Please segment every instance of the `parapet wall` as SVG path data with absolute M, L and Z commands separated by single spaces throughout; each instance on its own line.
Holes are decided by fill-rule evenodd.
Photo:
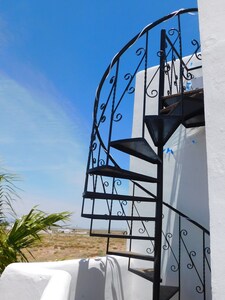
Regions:
M 124 300 L 149 299 L 151 292 L 151 285 L 147 280 L 140 278 L 128 271 L 126 258 L 117 258 L 112 255 L 107 257 L 100 257 L 91 259 L 69 260 L 56 262 L 34 263 L 15 263 L 8 266 L 3 273 L 0 279 L 0 290 L 1 300 L 52 300 L 50 299 L 59 300 Z M 143 289 L 147 292 L 143 294 Z M 135 282 L 135 291 L 134 288 L 134 280 Z

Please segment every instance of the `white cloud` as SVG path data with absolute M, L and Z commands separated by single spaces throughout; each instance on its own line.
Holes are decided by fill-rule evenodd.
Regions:
M 87 132 L 84 132 L 85 128 L 81 126 L 81 121 L 78 115 L 68 111 L 68 106 L 74 110 L 76 110 L 72 104 L 58 95 L 56 90 L 49 83 L 49 90 L 46 78 L 40 83 L 41 76 L 37 76 L 41 90 L 29 84 L 24 85 L 8 77 L 4 74 L 0 74 L 0 141 L 1 147 L 0 156 L 0 160 L 5 162 L 3 166 L 10 170 L 14 173 L 18 173 L 23 179 L 20 185 L 26 193 L 21 197 L 25 197 L 19 209 L 21 213 L 25 212 L 35 204 L 40 204 L 41 208 L 53 211 L 60 210 L 69 210 L 74 211 L 73 207 L 76 208 L 76 219 L 83 224 L 79 217 L 86 164 L 88 142 L 83 138 L 88 136 Z M 72 115 L 77 117 L 71 119 Z

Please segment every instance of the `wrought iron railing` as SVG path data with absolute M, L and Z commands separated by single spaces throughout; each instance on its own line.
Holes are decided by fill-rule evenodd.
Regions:
M 168 220 L 165 220 L 165 224 L 163 230 L 163 244 L 162 249 L 164 252 L 161 257 L 167 256 L 167 264 L 163 266 L 166 271 L 168 278 L 167 280 L 179 286 L 179 299 L 211 299 L 211 285 L 210 280 L 211 276 L 210 255 L 210 243 L 209 239 L 210 235 L 209 231 L 200 224 L 166 203 L 164 203 L 164 220 L 166 215 L 169 215 L 173 219 L 173 223 L 172 227 L 168 226 Z M 182 280 L 183 276 L 187 277 L 186 272 L 190 273 L 189 282 Z
M 141 113 L 139 126 L 133 135 L 150 140 L 144 124 L 144 115 L 156 113 L 149 111 L 150 103 L 154 102 L 159 110 L 164 106 L 162 99 L 165 95 L 181 94 L 195 88 L 195 81 L 201 77 L 201 59 L 198 28 L 197 9 L 184 9 L 173 13 L 147 26 L 128 43 L 113 59 L 103 76 L 96 93 L 94 107 L 93 124 L 84 193 L 91 191 L 99 194 L 137 196 L 156 198 L 156 192 L 151 184 L 144 184 L 130 180 L 105 177 L 100 175 L 89 174 L 89 170 L 102 166 L 112 166 L 118 169 L 130 169 L 129 158 L 121 157 L 111 146 L 111 141 L 131 137 L 132 133 L 134 95 L 141 93 L 142 101 L 140 108 Z M 175 230 L 170 231 L 164 230 L 163 235 L 163 249 L 165 253 L 169 253 L 169 258 L 174 261 L 171 266 L 162 264 L 166 270 L 163 274 L 170 272 L 176 274 L 176 279 L 169 275 L 167 279 L 179 284 L 179 297 L 183 300 L 185 288 L 182 283 L 182 275 L 185 263 L 188 270 L 195 273 L 197 283 L 195 287 L 196 293 L 203 295 L 203 299 L 207 299 L 209 275 L 207 271 L 210 267 L 209 255 L 210 251 L 206 243 L 208 239 L 208 231 L 192 220 L 167 204 L 163 204 L 175 214 L 174 223 L 178 231 L 176 238 Z M 85 214 L 86 205 L 89 210 L 89 214 L 96 217 L 98 211 L 108 217 L 105 222 L 108 234 L 114 229 L 110 216 L 117 217 L 132 215 L 129 220 L 125 218 L 125 226 L 124 235 L 144 238 L 148 239 L 149 245 L 143 251 L 150 255 L 155 253 L 155 244 L 149 222 L 142 220 L 134 226 L 135 217 L 144 217 L 139 209 L 140 202 L 132 201 L 129 209 L 125 197 L 121 200 L 107 196 L 98 208 L 96 199 L 84 197 L 81 214 Z M 188 230 L 183 223 L 187 222 L 202 232 L 203 242 L 201 246 L 202 266 L 195 262 L 200 250 L 191 249 L 185 238 L 190 235 Z M 141 91 L 135 91 L 135 81 L 137 76 L 143 76 L 143 85 Z M 189 18 L 194 18 L 195 25 L 189 30 L 191 26 L 186 26 Z M 91 221 L 91 234 L 94 229 L 94 217 Z M 151 168 L 145 168 L 147 175 L 151 176 Z M 192 28 L 196 26 L 196 30 L 194 38 Z M 186 262 L 182 259 L 186 252 Z M 130 240 L 130 251 L 132 247 L 132 241 Z M 153 165 L 153 173 L 157 173 Z
M 149 101 L 156 99 L 156 104 L 159 97 L 159 87 L 158 89 L 160 67 L 159 60 L 163 58 L 164 80 L 164 84 L 165 90 L 162 94 L 169 94 L 180 91 L 184 88 L 191 88 L 187 81 L 190 81 L 195 76 L 196 58 L 200 58 L 200 47 L 198 42 L 199 38 L 197 12 L 196 8 L 190 9 L 182 9 L 171 14 L 147 26 L 128 43 L 115 56 L 105 72 L 97 89 L 94 106 L 93 123 L 88 161 L 87 166 L 87 174 L 85 184 L 84 191 L 105 192 L 107 188 L 111 192 L 115 191 L 113 179 L 106 183 L 104 179 L 99 176 L 88 174 L 88 170 L 103 165 L 109 165 L 129 169 L 129 158 L 122 157 L 110 146 L 110 142 L 115 139 L 127 138 L 131 136 L 132 132 L 135 79 L 139 72 L 144 72 L 142 115 L 140 122 L 140 129 L 139 136 L 145 137 L 144 116 L 147 112 Z M 167 35 L 164 56 L 160 50 L 160 33 L 162 29 L 166 29 Z M 129 183 L 125 180 L 121 180 L 121 187 L 129 195 Z M 193 38 L 193 28 L 189 32 L 186 24 L 191 21 L 193 25 L 192 28 L 196 25 L 196 30 Z M 157 66 L 155 71 L 151 76 L 148 70 L 152 67 Z M 181 38 L 182 24 L 185 29 L 185 36 Z M 183 55 L 191 54 L 188 59 L 184 59 Z M 83 203 L 82 210 L 82 214 L 84 211 L 85 203 Z M 195 46 L 193 52 L 190 46 Z M 191 76 L 189 71 L 193 71 Z M 89 200 L 84 199 L 84 202 Z

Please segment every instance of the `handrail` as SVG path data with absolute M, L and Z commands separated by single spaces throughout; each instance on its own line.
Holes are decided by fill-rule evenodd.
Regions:
M 202 226 L 202 225 L 190 218 L 186 215 L 180 211 L 176 209 L 167 203 L 165 202 L 163 202 L 163 205 L 167 206 L 168 208 L 172 210 L 176 213 L 190 222 L 199 228 L 204 232 L 209 235 L 210 235 L 210 234 L 209 230 L 208 230 Z
M 197 7 L 176 11 L 148 25 L 128 42 L 113 58 L 102 77 L 95 95 L 93 123 L 84 192 L 91 190 L 98 195 L 107 194 L 105 207 L 100 206 L 101 211 L 106 210 L 107 215 L 132 216 L 130 220 L 123 218 L 127 223 L 128 234 L 130 239 L 130 250 L 136 247 L 131 238 L 136 238 L 137 229 L 139 236 L 151 243 L 149 248 L 143 247 L 142 251 L 153 254 L 158 265 L 154 277 L 154 290 L 158 289 L 160 281 L 161 250 L 170 250 L 169 256 L 177 263 L 170 269 L 174 272 L 178 272 L 179 290 L 179 295 L 182 295 L 180 280 L 182 267 L 195 270 L 200 282 L 196 288 L 196 292 L 205 294 L 206 288 L 205 269 L 210 269 L 209 231 L 200 224 L 169 204 L 162 201 L 158 190 L 150 185 L 121 176 L 122 179 L 116 179 L 115 174 L 102 173 L 90 174 L 89 169 L 104 166 L 122 171 L 127 168 L 128 159 L 122 160 L 115 151 L 112 142 L 130 137 L 133 116 L 130 108 L 133 103 L 135 90 L 134 83 L 136 77 L 143 76 L 143 99 L 136 112 L 141 122 L 133 133 L 135 137 L 144 138 L 148 143 L 149 135 L 146 129 L 145 116 L 150 114 L 151 104 L 147 103 L 155 99 L 153 105 L 157 106 L 157 100 L 161 103 L 160 110 L 169 104 L 166 94 L 170 96 L 180 92 L 181 105 L 184 92 L 188 92 L 195 83 L 190 81 L 201 74 L 200 70 L 194 71 L 200 68 L 200 45 L 195 39 L 191 42 L 195 49 L 192 55 L 184 57 L 182 49 L 181 22 L 181 14 L 192 14 L 198 11 Z M 164 223 L 166 231 L 162 233 L 161 207 L 156 216 L 157 221 L 153 227 L 145 221 L 142 216 L 146 213 L 138 209 L 138 201 L 131 198 L 139 194 L 155 198 L 155 208 L 160 202 L 164 207 L 169 216 L 174 215 L 176 224 Z M 151 39 L 149 31 L 159 25 L 158 30 L 165 33 L 160 41 L 164 40 L 164 46 L 158 51 L 158 40 L 149 48 Z M 202 236 L 203 244 L 200 251 L 190 250 L 186 238 L 190 229 L 190 239 L 195 239 L 195 235 Z M 128 189 L 127 181 L 122 180 L 128 180 L 130 189 L 127 193 L 128 201 L 119 199 L 113 195 L 122 195 L 120 186 L 125 182 L 125 189 Z M 95 208 L 99 210 L 94 197 L 90 206 L 92 210 L 91 231 L 94 217 Z M 202 258 L 203 271 L 198 269 L 194 257 L 200 254 Z M 107 233 L 110 234 L 115 223 L 109 217 Z M 161 23 L 166 21 L 171 21 L 173 27 L 168 30 L 168 26 Z M 131 212 L 126 210 L 126 205 L 132 200 Z M 159 66 L 153 66 L 155 58 L 161 62 Z M 124 130 L 120 131 L 117 124 L 124 125 Z M 135 64 L 129 65 L 127 59 L 132 59 Z M 128 48 L 134 45 L 136 56 L 133 51 Z M 107 249 L 109 249 L 109 240 L 112 236 L 108 235 Z M 165 245 L 161 245 L 161 237 L 164 238 Z M 185 266 L 184 254 L 189 263 Z M 154 294 L 154 299 L 158 299 L 158 292 Z M 133 225 L 134 214 L 137 222 Z M 163 185 L 159 175 L 157 180 Z M 154 230 L 160 223 L 160 229 Z M 138 97 L 142 97 L 142 93 L 138 94 L 136 89 Z M 150 59 L 150 53 L 153 53 L 153 58 Z M 199 240 L 194 244 L 198 246 Z M 155 28 L 151 33 L 155 34 Z M 108 195 L 112 194 L 112 200 Z M 131 165 L 131 172 L 134 167 Z M 133 184 L 133 191 L 130 190 Z M 124 70 L 128 65 L 128 70 Z M 140 118 L 139 113 L 143 113 Z M 151 110 L 154 112 L 155 107 Z
M 137 34 L 119 51 L 113 58 L 102 77 L 98 86 L 96 92 L 94 107 L 94 124 L 95 122 L 95 118 L 98 106 L 99 99 L 101 91 L 101 89 L 105 80 L 109 74 L 112 68 L 126 50 L 134 44 L 141 37 L 148 31 L 152 29 L 158 25 L 176 16 L 181 15 L 187 13 L 191 13 L 198 12 L 198 8 L 190 8 L 188 9 L 181 9 L 161 18 L 154 22 L 146 26 L 141 32 Z
M 170 257 L 171 258 L 168 264 L 168 269 L 174 273 L 177 273 L 177 284 L 179 288 L 179 299 L 182 299 L 183 295 L 185 292 L 185 283 L 182 279 L 186 269 L 192 271 L 193 277 L 191 281 L 191 285 L 197 293 L 202 295 L 202 299 L 210 299 L 210 277 L 211 269 L 209 255 L 210 257 L 209 235 L 209 231 L 197 222 L 193 220 L 186 215 L 165 202 L 162 203 L 167 207 L 169 211 L 172 210 L 178 216 L 176 229 L 169 230 L 169 228 L 165 228 L 162 232 L 163 242 L 162 250 L 169 251 Z M 183 223 L 182 219 L 190 222 Z M 192 293 L 193 289 L 190 289 L 190 293 Z
M 148 25 L 141 31 L 137 34 L 114 56 L 111 62 L 105 71 L 97 88 L 95 98 L 93 116 L 93 122 L 87 167 L 87 173 L 91 165 L 91 161 L 95 161 L 93 159 L 92 155 L 94 150 L 93 146 L 97 143 L 95 141 L 97 137 L 99 147 L 98 154 L 98 159 L 96 160 L 100 159 L 100 155 L 105 155 L 105 162 L 107 165 L 111 161 L 113 165 L 118 166 L 110 152 L 111 147 L 109 142 L 111 141 L 112 137 L 113 122 L 117 122 L 121 120 L 122 116 L 118 113 L 119 119 L 113 121 L 112 117 L 115 111 L 120 104 L 121 100 L 125 94 L 125 92 L 129 93 L 129 87 L 134 78 L 138 71 L 140 65 L 145 59 L 145 73 L 147 66 L 147 53 L 145 49 L 138 66 L 132 75 L 131 73 L 129 78 L 123 77 L 128 81 L 120 96 L 119 100 L 115 103 L 118 75 L 118 70 L 121 56 L 133 45 L 143 36 L 158 25 L 175 17 L 180 17 L 180 15 L 196 13 L 199 10 L 196 8 L 190 8 L 188 9 L 181 9 L 170 14 Z M 111 118 L 108 119 L 110 123 L 108 130 L 108 138 L 104 140 L 101 136 L 99 129 L 106 119 L 104 114 L 110 100 L 110 97 L 112 102 L 111 112 Z M 110 89 L 108 95 L 106 95 L 105 99 L 103 98 L 103 94 L 105 85 L 105 81 L 113 67 L 117 66 L 116 67 L 116 72 L 113 77 L 110 81 Z M 85 190 L 87 190 L 88 182 L 88 176 L 86 176 L 85 185 Z M 136 53 L 139 56 L 144 48 L 139 48 Z M 146 86 L 146 95 L 148 95 L 148 88 L 151 82 Z M 100 101 L 104 99 L 104 103 L 103 102 L 99 108 Z M 134 92 L 134 88 L 132 88 L 132 93 Z M 103 163 L 104 160 L 101 159 Z M 101 153 L 101 149 L 103 150 Z M 147 39 L 146 44 L 147 46 Z

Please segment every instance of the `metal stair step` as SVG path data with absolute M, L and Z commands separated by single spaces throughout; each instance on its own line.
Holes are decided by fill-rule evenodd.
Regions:
M 160 288 L 160 296 L 159 300 L 168 300 L 172 298 L 179 290 L 179 287 L 173 286 L 168 286 L 164 285 L 166 286 L 161 285 Z
M 150 268 L 146 269 L 140 268 L 129 268 L 129 271 L 143 278 L 152 282 L 154 281 L 154 269 Z M 162 281 L 161 279 L 160 282 Z
M 110 255 L 120 256 L 130 258 L 138 259 L 143 260 L 154 261 L 154 256 L 147 255 L 133 252 L 129 251 L 123 251 L 119 252 L 115 251 L 108 251 L 107 254 Z
M 182 102 L 181 102 L 171 111 L 170 115 L 174 115 L 181 116 L 182 118 L 182 120 L 187 120 L 191 118 L 200 114 L 204 114 L 204 104 L 203 99 L 188 98 L 184 98 Z
M 175 103 L 180 101 L 182 97 L 188 97 L 194 99 L 199 99 L 203 98 L 203 89 L 201 88 L 202 89 L 197 89 L 189 91 L 184 91 L 183 94 L 179 93 L 177 94 L 167 95 L 162 97 L 163 103 L 165 107 L 169 106 Z
M 112 177 L 121 178 L 125 179 L 141 181 L 148 182 L 156 183 L 158 180 L 155 178 L 141 174 L 130 171 L 125 170 L 117 167 L 109 166 L 100 166 L 89 170 L 88 172 L 89 174 L 105 176 Z
M 113 200 L 130 201 L 147 202 L 156 202 L 157 198 L 147 197 L 132 196 L 128 195 L 113 194 L 94 192 L 88 192 L 88 191 L 83 193 L 83 197 L 86 198 L 94 199 L 107 200 Z
M 160 145 L 161 147 L 165 144 L 181 123 L 181 117 L 179 116 L 165 115 L 154 115 L 152 116 L 146 116 L 145 115 L 144 120 L 155 146 L 159 147 Z
M 114 141 L 113 141 L 109 144 L 114 148 L 121 151 L 149 162 L 154 164 L 161 163 L 161 160 L 148 143 L 144 138 L 129 138 L 131 139 L 126 139 Z
M 139 235 L 139 236 L 124 234 L 125 235 L 120 234 L 119 236 L 119 234 L 107 233 L 90 233 L 90 236 L 100 237 L 113 238 L 129 239 L 140 240 L 152 240 L 152 241 L 156 239 L 153 237 L 143 236 Z
M 116 215 L 98 214 L 84 214 L 83 212 L 82 217 L 83 217 L 91 219 L 102 220 L 117 220 L 121 221 L 123 220 L 142 221 L 155 221 L 156 218 L 154 217 L 149 217 L 131 216 Z
M 167 106 L 160 110 L 160 114 L 168 114 L 172 112 L 179 104 L 179 102 L 176 102 L 172 104 L 168 106 Z
M 199 114 L 201 115 L 198 115 L 183 121 L 182 123 L 184 127 L 189 128 L 204 126 L 205 126 L 205 119 L 204 114 Z
M 164 108 L 159 112 L 162 114 L 167 114 L 181 116 L 182 120 L 186 120 L 194 116 L 204 113 L 204 98 L 203 89 L 198 89 L 196 90 L 185 92 L 182 94 L 169 95 L 169 96 L 162 97 L 163 101 Z
M 173 105 L 177 103 L 179 103 L 179 102 L 181 99 L 181 94 L 179 93 L 180 94 L 176 94 L 164 96 L 161 98 L 163 102 L 163 105 L 165 108 Z

